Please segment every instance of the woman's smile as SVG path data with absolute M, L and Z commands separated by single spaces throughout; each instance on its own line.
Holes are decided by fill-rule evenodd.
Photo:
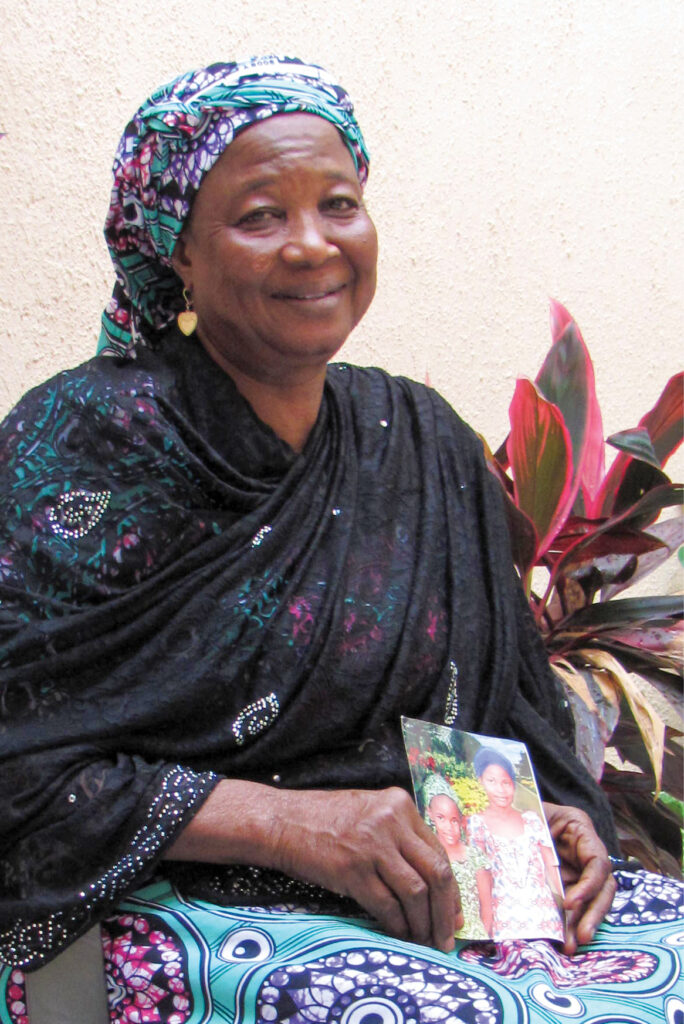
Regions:
M 285 290 L 274 293 L 274 298 L 278 300 L 299 303 L 320 304 L 325 300 L 336 300 L 348 285 L 342 284 L 323 288 L 302 290 Z

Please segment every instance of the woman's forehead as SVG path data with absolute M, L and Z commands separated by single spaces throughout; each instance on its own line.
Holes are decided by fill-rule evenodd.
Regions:
M 311 166 L 331 178 L 358 180 L 352 155 L 336 127 L 322 117 L 304 113 L 280 114 L 250 126 L 239 133 L 208 174 L 207 179 L 228 176 L 251 182 L 253 186 L 262 176 L 266 179 L 276 176 L 280 170 L 293 162 Z

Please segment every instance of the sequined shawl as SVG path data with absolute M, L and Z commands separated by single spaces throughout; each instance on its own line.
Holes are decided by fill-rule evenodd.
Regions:
M 547 799 L 586 807 L 611 847 L 615 843 L 606 802 L 566 745 L 572 736 L 568 717 L 512 568 L 497 485 L 486 469 L 478 440 L 433 389 L 371 369 L 330 366 L 320 416 L 300 456 L 267 429 L 199 345 L 172 331 L 159 349 L 143 348 L 135 361 L 98 357 L 30 392 L 3 423 L 0 444 L 0 961 L 36 967 L 152 874 L 163 852 L 223 775 L 290 787 L 411 787 L 400 734 L 401 714 L 527 741 Z

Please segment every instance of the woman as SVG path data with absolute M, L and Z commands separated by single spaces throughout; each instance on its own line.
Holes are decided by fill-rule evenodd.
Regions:
M 103 322 L 102 355 L 26 395 L 3 426 L 1 648 L 3 891 L 0 960 L 15 967 L 10 987 L 20 988 L 20 968 L 37 966 L 101 919 L 114 1019 L 256 1020 L 325 1019 L 361 1024 L 363 1012 L 419 1014 L 420 1006 L 503 1006 L 518 998 L 478 965 L 456 971 L 448 953 L 461 920 L 456 885 L 445 853 L 412 804 L 399 724 L 401 713 L 526 739 L 541 773 L 551 827 L 568 874 L 569 953 L 592 936 L 616 892 L 607 856 L 590 820 L 615 849 L 607 802 L 570 752 L 571 726 L 510 564 L 499 496 L 472 433 L 433 391 L 378 371 L 326 365 L 372 301 L 377 238 L 361 197 L 369 160 L 347 96 L 322 70 L 289 59 L 265 58 L 191 72 L 155 93 L 126 128 L 116 158 L 106 235 L 118 279 Z M 380 926 L 294 911 L 351 907 Z
M 508 758 L 493 748 L 480 747 L 473 761 L 473 768 L 488 797 L 489 805 L 482 813 L 470 816 L 467 823 L 469 841 L 474 842 L 491 861 L 493 885 L 493 937 L 564 938 L 559 908 L 562 904 L 562 888 L 554 855 L 540 819 L 534 811 L 520 812 L 513 804 L 515 793 L 515 772 Z
M 464 923 L 456 934 L 457 938 L 488 940 L 492 937 L 492 877 L 489 862 L 480 850 L 463 842 L 463 819 L 457 795 L 443 776 L 431 773 L 424 782 L 422 794 L 425 820 L 433 829 L 448 857 L 454 876 L 457 880 Z

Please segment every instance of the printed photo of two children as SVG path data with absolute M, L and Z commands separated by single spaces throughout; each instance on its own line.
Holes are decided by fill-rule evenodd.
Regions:
M 460 939 L 496 941 L 523 938 L 547 938 L 562 941 L 564 936 L 563 893 L 557 857 L 547 826 L 527 749 L 522 743 L 474 734 L 402 717 L 402 727 L 418 809 L 446 851 L 460 890 L 464 923 L 455 936 Z

